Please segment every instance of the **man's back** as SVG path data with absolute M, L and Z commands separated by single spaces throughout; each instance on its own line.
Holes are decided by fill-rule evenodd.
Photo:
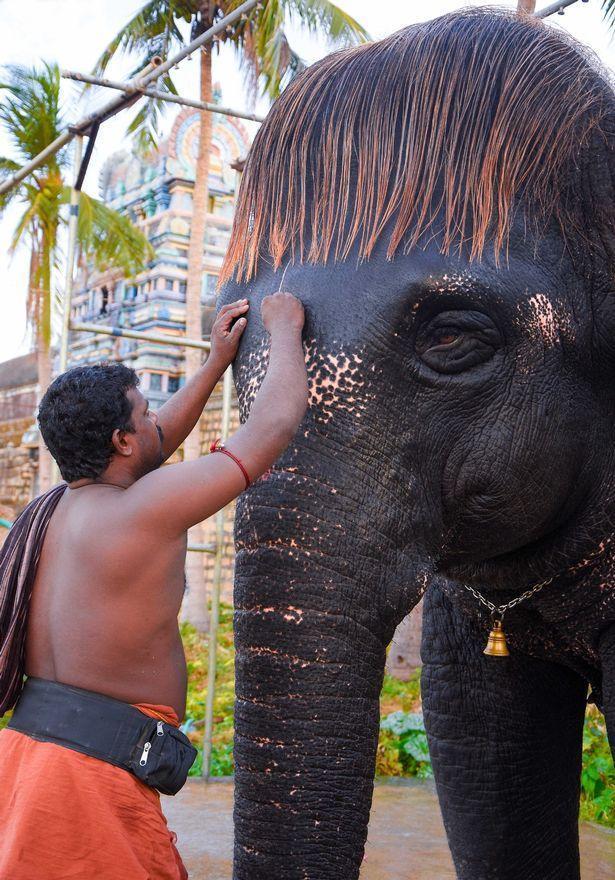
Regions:
M 26 655 L 27 673 L 39 678 L 55 680 L 114 697 L 129 703 L 147 702 L 172 706 L 181 719 L 185 710 L 186 672 L 177 620 L 184 587 L 185 537 L 163 537 L 148 528 L 138 529 L 124 517 L 127 490 L 109 485 L 89 485 L 76 489 L 67 489 L 52 517 L 43 546 L 31 600 Z

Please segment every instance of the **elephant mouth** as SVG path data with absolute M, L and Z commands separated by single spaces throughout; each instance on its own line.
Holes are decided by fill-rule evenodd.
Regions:
M 581 525 L 587 519 L 590 500 L 585 494 L 579 495 L 574 485 L 564 495 L 538 509 L 534 521 L 528 518 L 527 509 L 519 501 L 522 491 L 516 495 L 498 484 L 479 485 L 466 486 L 454 504 L 443 504 L 443 520 L 444 536 L 440 546 L 431 552 L 436 571 L 451 579 L 476 585 L 487 584 L 496 589 L 508 590 L 561 571 L 563 559 L 569 559 L 572 546 L 584 543 L 580 553 L 585 553 L 591 544 L 587 529 Z
M 435 562 L 435 571 L 452 580 L 476 586 L 487 584 L 494 589 L 504 591 L 517 590 L 554 573 L 559 573 L 561 569 L 561 553 L 557 550 L 563 536 L 562 524 L 555 524 L 538 537 L 518 547 L 483 557 L 475 555 L 470 552 L 450 552 L 441 554 Z

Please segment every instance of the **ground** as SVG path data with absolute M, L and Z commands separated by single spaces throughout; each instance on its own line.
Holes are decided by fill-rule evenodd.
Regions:
M 448 880 L 454 880 L 454 874 L 432 782 L 416 780 L 400 780 L 395 783 L 379 783 L 376 787 L 365 861 L 360 880 Z M 232 875 L 232 782 L 215 781 L 208 783 L 193 778 L 175 798 L 163 798 L 163 807 L 171 828 L 178 834 L 178 846 L 189 872 L 190 880 L 229 880 Z M 615 831 L 584 822 L 581 827 L 582 880 L 612 880 L 615 873 Z

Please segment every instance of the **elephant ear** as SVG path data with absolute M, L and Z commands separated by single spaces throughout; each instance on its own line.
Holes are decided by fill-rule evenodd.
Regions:
M 612 97 L 610 110 L 594 125 L 570 170 L 567 198 L 571 207 L 570 216 L 575 218 L 572 228 L 562 230 L 578 276 L 587 290 L 590 298 L 589 306 L 593 321 L 592 332 L 594 343 L 606 359 L 615 367 L 615 97 Z
M 615 297 L 615 97 L 611 111 L 601 124 L 592 133 L 590 146 L 586 154 L 586 174 L 587 182 L 586 191 L 583 195 L 584 201 L 589 201 L 585 215 L 592 220 L 594 230 L 594 245 L 597 249 L 596 256 L 604 261 L 606 272 L 610 281 L 610 289 Z

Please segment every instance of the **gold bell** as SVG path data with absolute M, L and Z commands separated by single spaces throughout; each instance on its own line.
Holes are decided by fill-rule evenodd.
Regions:
M 509 651 L 507 647 L 506 638 L 502 626 L 502 621 L 496 619 L 493 623 L 493 627 L 489 635 L 488 641 L 483 653 L 488 656 L 501 657 L 505 657 L 509 656 Z

